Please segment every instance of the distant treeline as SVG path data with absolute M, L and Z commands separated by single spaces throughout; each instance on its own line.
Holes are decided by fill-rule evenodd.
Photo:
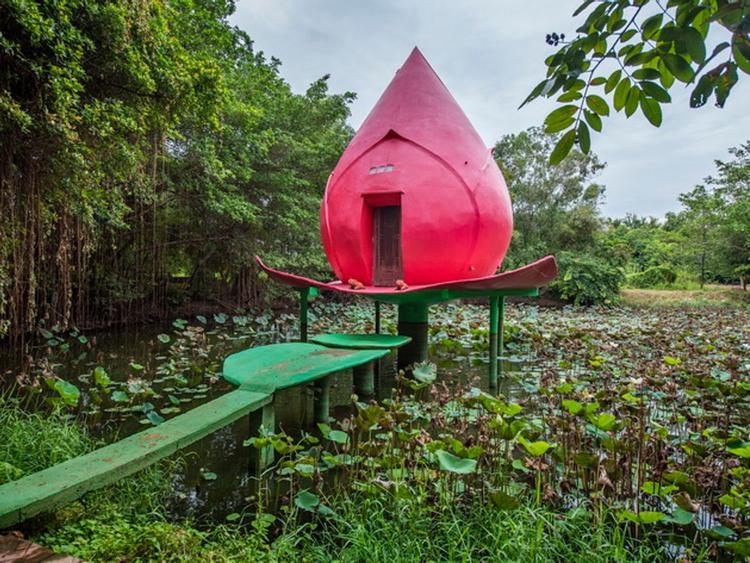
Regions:
M 507 135 L 496 144 L 495 155 L 510 187 L 514 208 L 515 231 L 506 266 L 516 266 L 548 253 L 557 255 L 561 264 L 561 275 L 551 288 L 562 298 L 580 303 L 614 302 L 621 286 L 644 288 L 698 288 L 708 283 L 742 285 L 744 289 L 750 277 L 750 142 L 729 150 L 730 160 L 716 162 L 716 171 L 705 179 L 704 183 L 678 196 L 683 209 L 676 213 L 670 213 L 662 220 L 629 216 L 624 219 L 608 219 L 601 216 L 600 207 L 605 189 L 593 180 L 605 165 L 593 153 L 586 155 L 575 149 L 558 167 L 547 166 L 547 160 L 557 140 L 557 136 L 544 134 L 538 127 L 517 134 Z
M 231 305 L 256 305 L 266 294 L 252 258 L 258 252 L 276 265 L 323 276 L 327 266 L 318 240 L 318 207 L 327 176 L 352 135 L 347 119 L 353 94 L 330 95 L 325 76 L 311 85 L 304 95 L 294 95 L 279 74 L 280 62 L 254 50 L 249 37 L 226 22 L 234 6 L 230 0 L 147 0 L 112 2 L 101 0 L 1 0 L 0 9 L 0 338 L 17 341 L 38 327 L 90 327 L 162 314 L 187 301 L 213 299 Z

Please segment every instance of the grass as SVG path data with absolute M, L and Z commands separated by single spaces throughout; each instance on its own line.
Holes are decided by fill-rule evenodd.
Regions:
M 750 305 L 750 293 L 734 287 L 716 286 L 707 286 L 703 289 L 625 289 L 621 290 L 622 305 L 641 307 L 645 306 L 650 307 L 731 307 Z
M 608 522 L 597 522 L 591 513 L 581 508 L 560 513 L 527 505 L 511 510 L 500 510 L 486 506 L 464 507 L 444 506 L 438 511 L 414 500 L 391 501 L 383 499 L 357 498 L 345 494 L 333 503 L 339 511 L 336 517 L 302 524 L 294 513 L 284 522 L 282 532 L 272 539 L 263 518 L 255 520 L 247 527 L 220 525 L 208 531 L 199 531 L 187 523 L 177 524 L 146 517 L 84 520 L 45 537 L 46 545 L 92 561 L 196 561 L 289 561 L 322 562 L 326 561 L 389 563 L 400 561 L 477 561 L 538 562 L 569 561 L 606 562 L 629 561 L 667 561 L 667 554 L 649 539 L 637 541 L 620 527 Z
M 54 550 L 90 561 L 364 561 L 382 562 L 407 561 L 657 561 L 665 559 L 656 542 L 636 541 L 610 516 L 595 515 L 582 508 L 558 512 L 537 506 L 530 496 L 511 510 L 501 510 L 489 503 L 474 503 L 468 507 L 456 497 L 425 502 L 425 496 L 362 495 L 350 488 L 341 488 L 336 496 L 327 500 L 336 513 L 328 517 L 314 516 L 289 504 L 276 517 L 266 514 L 245 516 L 241 525 L 223 524 L 200 530 L 190 521 L 170 522 L 163 505 L 169 486 L 169 466 L 157 466 L 101 491 L 92 493 L 52 515 L 35 519 L 24 526 L 31 539 Z M 0 451 L 4 462 L 24 474 L 89 451 L 98 445 L 70 417 L 58 412 L 29 414 L 17 402 L 4 398 L 0 400 Z
M 535 506 L 529 499 L 517 508 L 505 511 L 488 504 L 477 504 L 469 507 L 450 505 L 431 507 L 414 499 L 395 501 L 367 498 L 349 497 L 333 503 L 341 513 L 334 522 L 315 533 L 308 533 L 300 545 L 312 561 L 366 561 L 377 562 L 412 561 L 503 561 L 514 562 L 537 561 L 659 561 L 665 559 L 665 554 L 649 541 L 637 542 L 627 536 L 622 528 L 610 523 L 596 522 L 591 513 L 582 508 L 556 512 Z
M 6 395 L 0 395 L 0 484 L 14 480 L 93 450 L 103 444 L 91 438 L 73 416 L 59 409 L 30 411 L 22 406 L 21 402 Z M 182 460 L 168 460 L 155 466 L 150 467 L 109 487 L 91 493 L 52 514 L 43 514 L 25 523 L 21 529 L 32 534 L 62 528 L 92 513 L 102 522 L 124 517 L 134 517 L 139 514 L 152 514 L 157 520 L 162 519 L 165 503 L 171 491 L 171 475 Z

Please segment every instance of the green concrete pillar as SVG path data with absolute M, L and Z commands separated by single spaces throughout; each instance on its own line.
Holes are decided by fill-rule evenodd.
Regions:
M 420 303 L 402 304 L 398 306 L 398 334 L 408 336 L 412 338 L 411 342 L 398 349 L 398 369 L 403 369 L 417 362 L 423 362 L 427 360 L 428 356 L 428 306 Z
M 275 410 L 274 403 L 272 402 L 249 414 L 250 429 L 250 437 L 256 437 L 261 435 L 261 428 L 270 433 L 275 433 Z M 274 448 L 270 445 L 263 448 L 255 448 L 254 446 L 250 448 L 250 466 L 255 469 L 255 473 L 258 477 L 269 467 L 274 463 Z
M 504 321 L 505 301 L 505 297 L 501 296 L 499 299 L 498 314 L 499 319 L 498 336 L 498 352 L 499 364 L 498 371 L 501 376 L 503 372 L 504 350 Z
M 489 385 L 491 389 L 496 389 L 498 385 L 498 375 L 502 373 L 503 369 L 504 335 L 504 296 L 494 296 L 490 298 L 490 311 L 489 362 Z
M 327 423 L 330 417 L 330 393 L 331 375 L 317 380 L 314 384 L 314 421 L 317 422 Z
M 369 397 L 375 394 L 375 370 L 374 361 L 373 361 L 353 368 L 353 381 L 355 393 L 360 397 Z
M 490 320 L 489 343 L 489 385 L 490 389 L 496 389 L 498 381 L 498 352 L 499 348 L 498 343 L 499 306 L 499 297 L 493 295 L 490 299 Z
M 307 342 L 308 338 L 308 306 L 309 288 L 303 288 L 299 290 L 300 298 L 300 342 Z

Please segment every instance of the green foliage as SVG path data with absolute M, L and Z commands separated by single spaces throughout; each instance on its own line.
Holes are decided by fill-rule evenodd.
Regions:
M 575 255 L 571 253 L 562 253 L 559 257 L 560 275 L 550 286 L 550 290 L 561 299 L 577 305 L 612 304 L 618 301 L 620 288 L 625 281 L 625 277 L 621 268 L 591 255 Z
M 508 268 L 520 266 L 537 259 L 546 254 L 557 254 L 562 251 L 584 251 L 591 248 L 601 227 L 598 208 L 604 193 L 604 187 L 591 181 L 605 167 L 594 154 L 586 155 L 576 150 L 566 162 L 557 167 L 551 167 L 546 163 L 557 137 L 543 132 L 540 128 L 531 128 L 518 134 L 504 135 L 494 148 L 494 155 L 509 186 L 514 215 L 514 231 L 512 243 L 504 265 Z
M 639 109 L 652 125 L 659 127 L 662 121 L 662 105 L 672 102 L 668 91 L 678 83 L 692 85 L 690 107 L 701 107 L 714 98 L 716 107 L 723 107 L 739 77 L 739 71 L 750 75 L 750 4 L 746 0 L 710 2 L 699 0 L 672 1 L 663 5 L 657 0 L 632 1 L 628 0 L 583 0 L 573 15 L 583 19 L 571 41 L 556 33 L 547 36 L 547 43 L 561 47 L 546 59 L 547 75 L 531 92 L 522 105 L 538 97 L 555 97 L 561 105 L 545 118 L 545 130 L 549 133 L 563 133 L 549 157 L 550 164 L 560 163 L 576 144 L 586 154 L 590 149 L 590 128 L 601 132 L 602 118 L 610 115 L 610 106 L 630 117 Z
M 327 275 L 327 266 L 317 240 L 318 205 L 327 177 L 352 133 L 346 122 L 353 94 L 330 95 L 326 76 L 314 82 L 304 94 L 294 94 L 279 73 L 280 62 L 255 51 L 251 40 L 227 21 L 235 6 L 231 1 L 176 0 L 123 3 L 50 0 L 31 2 L 5 1 L 0 20 L 0 181 L 6 196 L 0 202 L 0 337 L 7 329 L 16 340 L 41 325 L 66 327 L 121 320 L 126 312 L 165 309 L 191 299 L 220 299 L 242 305 L 261 303 L 266 282 L 253 265 L 254 254 L 265 254 L 275 263 L 314 275 Z M 39 249 L 32 260 L 25 260 L 30 248 Z
M 627 284 L 632 287 L 639 288 L 661 288 L 669 286 L 675 282 L 677 278 L 676 273 L 668 267 L 664 266 L 653 266 L 643 271 L 631 274 L 627 276 Z

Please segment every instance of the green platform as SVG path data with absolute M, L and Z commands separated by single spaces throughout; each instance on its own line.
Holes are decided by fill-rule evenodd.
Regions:
M 407 336 L 397 335 L 369 334 L 323 334 L 310 338 L 312 342 L 328 347 L 333 347 L 347 349 L 391 350 L 401 347 L 410 342 L 411 338 Z
M 224 361 L 223 377 L 230 382 L 246 390 L 271 392 L 317 380 L 335 372 L 341 371 L 371 362 L 388 354 L 389 350 L 362 350 L 331 348 L 319 345 L 306 343 L 286 343 L 253 348 L 231 355 Z

